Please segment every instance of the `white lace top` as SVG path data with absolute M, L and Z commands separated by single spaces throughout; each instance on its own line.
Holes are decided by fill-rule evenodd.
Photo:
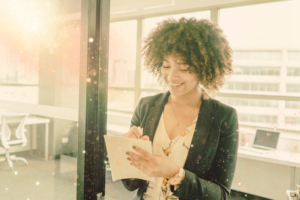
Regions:
M 170 140 L 165 128 L 163 114 L 162 114 L 155 134 L 153 142 L 153 154 L 159 154 L 164 156 L 168 156 L 172 160 L 178 165 L 183 168 L 188 154 L 191 142 L 193 137 L 198 116 L 194 120 L 182 133 L 172 140 Z M 155 177 L 155 182 L 150 182 L 145 193 L 144 192 L 143 198 L 146 200 L 179 200 L 178 197 L 171 195 L 173 194 L 170 189 L 170 185 L 166 179 L 162 178 Z M 176 190 L 179 186 L 175 186 L 174 189 Z

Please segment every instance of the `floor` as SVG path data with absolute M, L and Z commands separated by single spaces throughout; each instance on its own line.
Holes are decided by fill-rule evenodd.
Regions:
M 62 165 L 67 166 L 67 170 L 61 170 L 61 160 L 55 160 L 45 161 L 37 159 L 23 153 L 23 154 L 16 156 L 24 157 L 28 162 L 28 166 L 24 166 L 24 163 L 20 162 L 14 163 L 14 170 L 10 171 L 7 163 L 2 161 L 0 164 L 0 199 L 3 200 L 76 200 L 76 167 L 69 165 Z M 112 181 L 110 172 L 107 170 L 106 179 L 106 200 L 128 200 L 133 196 L 132 192 L 127 191 L 122 185 L 121 181 Z M 232 191 L 231 196 L 228 200 L 266 200 L 266 199 L 257 197 L 242 193 Z

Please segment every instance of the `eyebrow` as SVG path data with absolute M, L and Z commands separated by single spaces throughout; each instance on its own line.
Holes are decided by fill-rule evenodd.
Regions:
M 190 65 L 187 63 L 177 63 L 175 64 L 186 65 Z M 169 63 L 170 62 L 166 60 L 162 60 L 164 61 Z

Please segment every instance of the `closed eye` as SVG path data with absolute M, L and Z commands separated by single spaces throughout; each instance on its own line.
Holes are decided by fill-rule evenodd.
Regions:
M 190 66 L 187 64 L 180 64 L 182 65 L 178 68 L 182 71 L 189 71 Z

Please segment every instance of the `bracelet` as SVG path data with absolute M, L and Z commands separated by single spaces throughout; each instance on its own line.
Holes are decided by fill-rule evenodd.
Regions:
M 168 182 L 172 185 L 176 185 L 181 184 L 185 177 L 185 170 L 182 168 L 180 168 L 179 172 L 177 174 L 171 175 L 171 176 L 168 181 L 170 181 Z

